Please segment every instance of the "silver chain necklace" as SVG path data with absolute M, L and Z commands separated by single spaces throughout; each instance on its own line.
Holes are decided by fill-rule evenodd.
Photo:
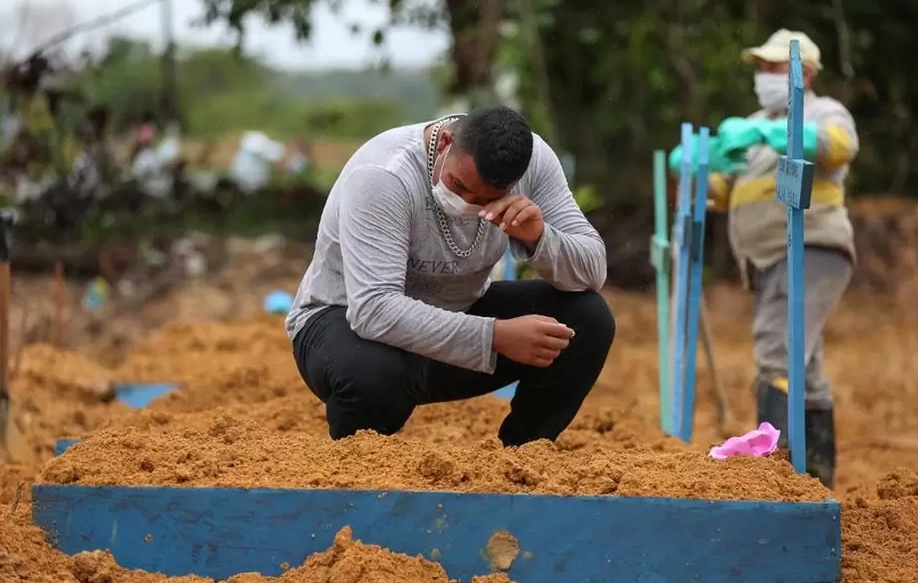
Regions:
M 466 258 L 470 256 L 479 243 L 484 233 L 485 221 L 479 220 L 478 228 L 474 239 L 470 247 L 465 250 L 460 249 L 453 238 L 448 222 L 448 217 L 438 204 L 431 193 L 436 213 L 439 227 L 442 235 L 447 245 L 452 252 L 459 257 Z M 427 168 L 430 185 L 432 189 L 434 185 L 434 170 L 436 146 L 438 141 L 438 136 L 443 125 L 459 118 L 455 117 L 450 117 L 437 122 L 433 127 L 427 153 Z

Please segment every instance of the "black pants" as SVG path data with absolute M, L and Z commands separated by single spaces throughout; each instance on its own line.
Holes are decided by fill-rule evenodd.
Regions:
M 532 314 L 550 316 L 576 330 L 576 336 L 550 367 L 541 368 L 520 364 L 499 355 L 495 373 L 491 375 L 446 364 L 381 343 L 364 339 L 351 330 L 343 307 L 328 308 L 312 318 L 293 340 L 294 356 L 302 377 L 311 389 L 326 405 L 330 434 L 333 440 L 348 436 L 362 429 L 369 429 L 385 435 L 394 434 L 402 428 L 417 405 L 461 400 L 488 394 L 515 381 L 519 381 L 509 414 L 502 424 L 498 436 L 505 446 L 518 445 L 541 438 L 554 440 L 572 421 L 595 382 L 603 366 L 615 334 L 615 322 L 605 300 L 598 294 L 591 292 L 560 292 L 544 281 L 532 281 L 494 282 L 484 296 L 467 311 L 471 314 L 506 319 Z

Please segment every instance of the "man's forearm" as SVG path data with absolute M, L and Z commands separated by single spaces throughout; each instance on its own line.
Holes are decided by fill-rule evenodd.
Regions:
M 497 361 L 492 349 L 494 319 L 441 309 L 398 293 L 371 293 L 348 307 L 347 317 L 352 329 L 361 337 L 383 343 L 436 360 L 461 367 L 492 374 Z
M 529 248 L 521 242 L 510 240 L 516 256 L 529 262 L 539 275 L 558 289 L 564 291 L 599 291 L 605 282 L 607 269 L 605 244 L 599 237 L 586 234 L 566 234 L 546 224 L 543 235 L 536 245 Z

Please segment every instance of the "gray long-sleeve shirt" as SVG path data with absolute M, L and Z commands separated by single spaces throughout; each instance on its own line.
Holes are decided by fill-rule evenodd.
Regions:
M 391 129 L 369 140 L 348 161 L 330 193 L 322 214 L 314 255 L 297 292 L 293 306 L 285 322 L 291 340 L 311 318 L 328 306 L 347 306 L 346 316 L 352 329 L 362 338 L 377 341 L 460 367 L 492 373 L 497 360 L 492 348 L 494 318 L 475 316 L 463 313 L 488 290 L 491 269 L 501 258 L 508 243 L 508 235 L 489 222 L 475 251 L 467 258 L 459 258 L 447 246 L 440 232 L 426 169 L 426 145 L 422 136 L 428 122 Z M 530 167 L 512 192 L 525 194 L 542 210 L 546 230 L 532 253 L 519 241 L 509 241 L 515 257 L 528 261 L 541 277 L 562 291 L 599 290 L 606 278 L 605 243 L 586 219 L 573 199 L 557 156 L 546 142 L 536 135 Z M 476 234 L 478 219 L 448 219 L 456 245 L 468 249 Z

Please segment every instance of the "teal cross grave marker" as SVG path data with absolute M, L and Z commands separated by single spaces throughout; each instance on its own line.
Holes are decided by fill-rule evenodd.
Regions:
M 658 363 L 661 428 L 668 433 L 673 433 L 671 410 L 672 397 L 670 379 L 670 277 L 672 262 L 668 230 L 668 207 L 666 177 L 666 153 L 660 149 L 653 153 L 653 172 L 655 232 L 651 240 L 651 263 L 656 273 L 657 312 L 658 334 Z
M 814 170 L 813 164 L 804 160 L 803 148 L 804 88 L 799 42 L 793 39 L 790 44 L 790 63 L 788 107 L 788 154 L 779 158 L 776 182 L 776 199 L 787 206 L 788 317 L 787 347 L 789 388 L 788 401 L 788 436 L 791 460 L 797 473 L 806 472 L 805 411 L 805 376 L 804 301 L 805 297 L 804 280 L 804 210 L 810 207 Z

